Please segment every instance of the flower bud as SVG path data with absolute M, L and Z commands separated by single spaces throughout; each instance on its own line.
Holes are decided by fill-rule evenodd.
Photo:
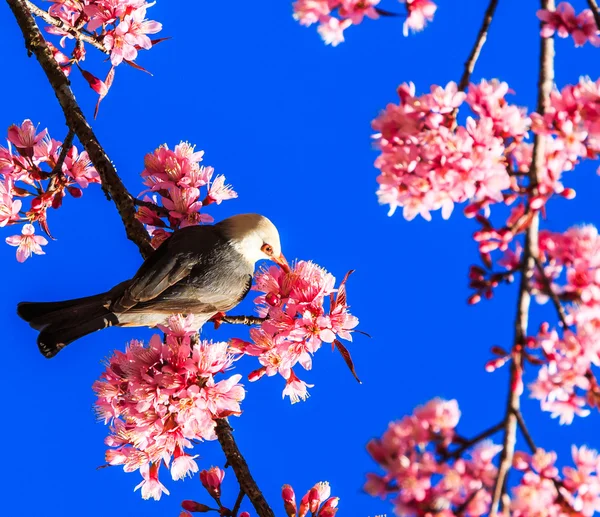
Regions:
M 190 512 L 197 512 L 202 513 L 207 512 L 211 510 L 207 505 L 190 500 L 184 500 L 181 504 L 182 508 Z
M 273 307 L 277 307 L 281 304 L 281 300 L 279 296 L 277 294 L 273 293 L 269 293 L 265 295 L 265 300 L 267 304 Z
M 224 477 L 225 473 L 224 471 L 217 467 L 212 467 L 208 470 L 202 470 L 200 473 L 200 479 L 202 484 L 212 497 L 219 498 L 221 494 L 221 484 Z
M 297 511 L 295 498 L 295 494 L 292 487 L 287 484 L 282 487 L 282 496 L 284 503 L 284 508 L 288 517 L 295 517 Z
M 76 187 L 68 187 L 68 191 L 72 197 L 73 196 L 75 198 L 79 198 L 81 197 L 83 193 L 81 189 Z

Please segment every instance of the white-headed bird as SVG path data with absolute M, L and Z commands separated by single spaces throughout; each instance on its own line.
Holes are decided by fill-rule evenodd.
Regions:
M 287 261 L 282 254 L 279 233 L 270 220 L 258 214 L 241 214 L 226 219 L 214 225 L 194 226 L 179 229 L 146 259 L 133 278 L 117 285 L 107 292 L 87 297 L 58 302 L 22 302 L 18 304 L 17 314 L 40 332 L 37 342 L 41 353 L 50 359 L 68 344 L 90 333 L 111 326 L 134 327 L 153 327 L 165 323 L 172 314 L 194 315 L 194 328 L 199 328 L 216 315 L 227 312 L 240 303 L 250 290 L 256 262 L 262 259 L 272 260 L 288 271 Z

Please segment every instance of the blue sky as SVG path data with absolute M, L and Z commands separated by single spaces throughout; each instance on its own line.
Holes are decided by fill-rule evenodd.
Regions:
M 414 81 L 418 91 L 459 78 L 483 16 L 483 2 L 470 0 L 461 4 L 440 0 L 435 20 L 423 33 L 404 38 L 400 19 L 369 20 L 347 31 L 347 41 L 336 48 L 324 47 L 314 28 L 302 28 L 291 18 L 291 1 L 262 3 L 160 2 L 149 10 L 149 17 L 164 23 L 161 35 L 173 38 L 140 56 L 137 62 L 154 73 L 152 77 L 122 65 L 93 128 L 132 193 L 142 191 L 143 155 L 161 144 L 188 140 L 206 151 L 205 162 L 227 177 L 240 196 L 211 210 L 216 219 L 251 211 L 264 213 L 278 225 L 287 258 L 313 259 L 340 278 L 349 268 L 357 271 L 348 284 L 351 307 L 373 339 L 357 336 L 350 348 L 362 385 L 356 384 L 339 355 L 324 346 L 315 357 L 314 369 L 302 377 L 315 385 L 307 402 L 293 406 L 281 399 L 282 379 L 274 378 L 247 385 L 243 416 L 232 420 L 239 446 L 277 515 L 283 514 L 279 489 L 286 482 L 301 495 L 318 480 L 330 480 L 334 494 L 341 497 L 340 514 L 365 517 L 392 512 L 388 504 L 360 493 L 365 473 L 375 468 L 363 448 L 368 439 L 381 434 L 388 424 L 434 396 L 458 399 L 463 413 L 460 428 L 467 437 L 498 422 L 503 415 L 507 386 L 507 370 L 488 375 L 483 368 L 492 345 L 511 346 L 516 294 L 514 287 L 501 287 L 492 301 L 468 307 L 467 266 L 477 261 L 473 222 L 456 213 L 449 221 L 404 221 L 399 213 L 390 219 L 377 203 L 370 122 L 388 102 L 397 102 L 395 90 L 400 82 Z M 50 214 L 50 226 L 57 240 L 46 247 L 47 255 L 17 264 L 13 248 L 0 246 L 3 295 L 0 300 L 4 356 L 5 411 L 0 432 L 4 446 L 3 508 L 6 514 L 97 517 L 112 512 L 133 517 L 177 515 L 180 500 L 202 496 L 197 478 L 177 483 L 164 478 L 172 495 L 158 502 L 144 501 L 133 490 L 139 478 L 118 468 L 95 470 L 103 463 L 106 428 L 94 420 L 92 384 L 102 371 L 102 359 L 131 338 L 149 338 L 151 330 L 112 329 L 86 337 L 49 362 L 38 353 L 34 332 L 14 314 L 17 301 L 65 299 L 103 291 L 133 274 L 142 261 L 134 245 L 127 241 L 117 211 L 94 186 L 79 201 L 69 198 L 58 212 Z M 518 104 L 535 105 L 538 47 L 535 5 L 501 3 L 473 79 L 498 77 L 510 84 Z M 8 59 L 1 87 L 0 127 L 30 118 L 61 141 L 67 133 L 59 106 L 36 61 L 26 57 L 22 37 L 5 2 L 0 4 L 0 44 Z M 558 231 L 579 223 L 599 223 L 597 204 L 600 187 L 594 164 L 585 163 L 564 178 L 579 194 L 574 202 L 554 201 L 544 226 Z M 562 428 L 533 401 L 524 400 L 524 409 L 537 444 L 566 455 L 572 442 L 599 448 L 596 414 Z M 580 75 L 599 76 L 598 49 L 574 49 L 570 41 L 557 41 L 557 84 L 574 83 Z M 91 120 L 96 97 L 76 72 L 72 81 L 78 99 Z M 217 443 L 198 446 L 202 468 L 225 463 Z M 214 340 L 246 335 L 242 327 L 205 331 Z M 106 68 L 90 48 L 88 69 L 103 76 Z M 230 473 L 226 499 L 232 504 L 237 492 Z M 553 313 L 546 307 L 535 310 L 534 323 Z M 251 313 L 251 296 L 234 312 Z M 393 0 L 383 0 L 381 7 L 400 10 Z M 244 373 L 256 366 L 251 359 L 240 366 Z M 1 230 L 2 240 L 12 232 Z

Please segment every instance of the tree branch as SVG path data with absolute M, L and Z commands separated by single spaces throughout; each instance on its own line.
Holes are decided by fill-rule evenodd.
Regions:
M 494 488 L 489 517 L 497 517 L 502 497 L 506 490 L 507 475 L 511 468 L 515 449 L 518 418 L 520 411 L 520 398 L 522 391 L 523 359 L 523 346 L 527 333 L 531 296 L 529 290 L 530 281 L 535 269 L 535 260 L 539 255 L 539 213 L 536 212 L 526 233 L 522 274 L 520 283 L 515 322 L 515 334 L 510 374 L 510 383 L 505 418 L 505 429 L 504 440 L 496 482 Z M 552 90 L 554 78 L 554 42 L 552 38 L 541 38 L 540 65 L 538 83 L 538 102 L 537 111 L 542 117 L 546 110 L 547 100 Z M 529 173 L 531 195 L 537 194 L 538 172 L 543 166 L 545 157 L 544 140 L 536 134 L 534 138 L 533 157 Z M 554 0 L 541 0 L 542 9 L 554 10 Z
M 538 257 L 534 257 L 535 262 L 536 266 L 539 271 L 542 278 L 542 281 L 549 297 L 550 297 L 555 307 L 564 330 L 569 329 L 569 325 L 567 321 L 567 316 L 566 312 L 559 299 L 557 295 L 552 288 L 552 285 L 549 278 L 546 275 L 543 266 L 540 261 Z
M 250 316 L 225 316 L 222 318 L 222 322 L 232 324 L 240 324 L 249 326 L 256 325 L 260 325 L 265 319 L 265 318 Z
M 111 162 L 84 116 L 70 88 L 70 82 L 56 62 L 30 12 L 26 0 L 6 0 L 10 7 L 25 38 L 26 48 L 36 56 L 48 79 L 63 110 L 68 127 L 74 131 L 90 158 L 101 178 L 103 190 L 114 202 L 124 224 L 128 238 L 136 244 L 144 257 L 149 256 L 153 249 L 150 244 L 147 232 L 141 222 L 136 219 L 136 212 L 133 198 L 125 187 Z
M 523 418 L 522 412 L 519 409 L 515 414 L 519 427 L 532 453 L 535 453 L 537 450 L 537 446 L 536 446 Z
M 51 175 L 59 175 L 62 171 L 62 166 L 66 158 L 68 152 L 72 146 L 73 141 L 75 134 L 73 130 L 70 127 L 68 132 L 61 146 L 61 151 L 55 166 L 54 166 Z
M 75 39 L 85 41 L 98 49 L 103 53 L 108 54 L 108 51 L 97 39 L 82 32 L 76 28 L 60 19 L 51 16 L 47 11 L 40 8 L 28 0 L 25 0 L 25 4 L 30 12 L 44 20 L 45 22 L 58 28 L 72 35 Z
M 473 438 L 469 440 L 464 441 L 461 446 L 457 449 L 453 451 L 446 456 L 443 456 L 447 459 L 458 459 L 465 451 L 486 438 L 490 436 L 503 429 L 504 425 L 504 421 L 503 421 L 490 428 L 480 433 Z
M 600 8 L 596 0 L 587 0 L 587 2 L 592 12 L 598 28 L 600 31 Z
M 237 517 L 241 506 L 241 504 L 245 495 L 244 491 L 240 489 L 238 496 L 232 511 L 232 515 L 233 517 Z
M 253 478 L 249 470 L 247 463 L 241 454 L 232 434 L 232 429 L 227 420 L 224 418 L 216 420 L 216 425 L 215 430 L 219 442 L 227 459 L 227 463 L 231 466 L 238 480 L 241 489 L 250 500 L 256 512 L 259 517 L 273 517 L 275 516 Z
M 498 0 L 491 0 L 484 15 L 483 21 L 474 45 L 464 66 L 464 71 L 458 85 L 458 91 L 464 91 L 467 87 L 472 73 L 487 38 L 488 31 L 492 21 L 498 2 Z

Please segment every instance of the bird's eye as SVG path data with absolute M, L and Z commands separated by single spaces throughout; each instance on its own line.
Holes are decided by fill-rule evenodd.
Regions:
M 265 244 L 262 245 L 261 250 L 262 251 L 267 255 L 270 256 L 273 254 L 273 249 L 271 245 L 265 243 Z

